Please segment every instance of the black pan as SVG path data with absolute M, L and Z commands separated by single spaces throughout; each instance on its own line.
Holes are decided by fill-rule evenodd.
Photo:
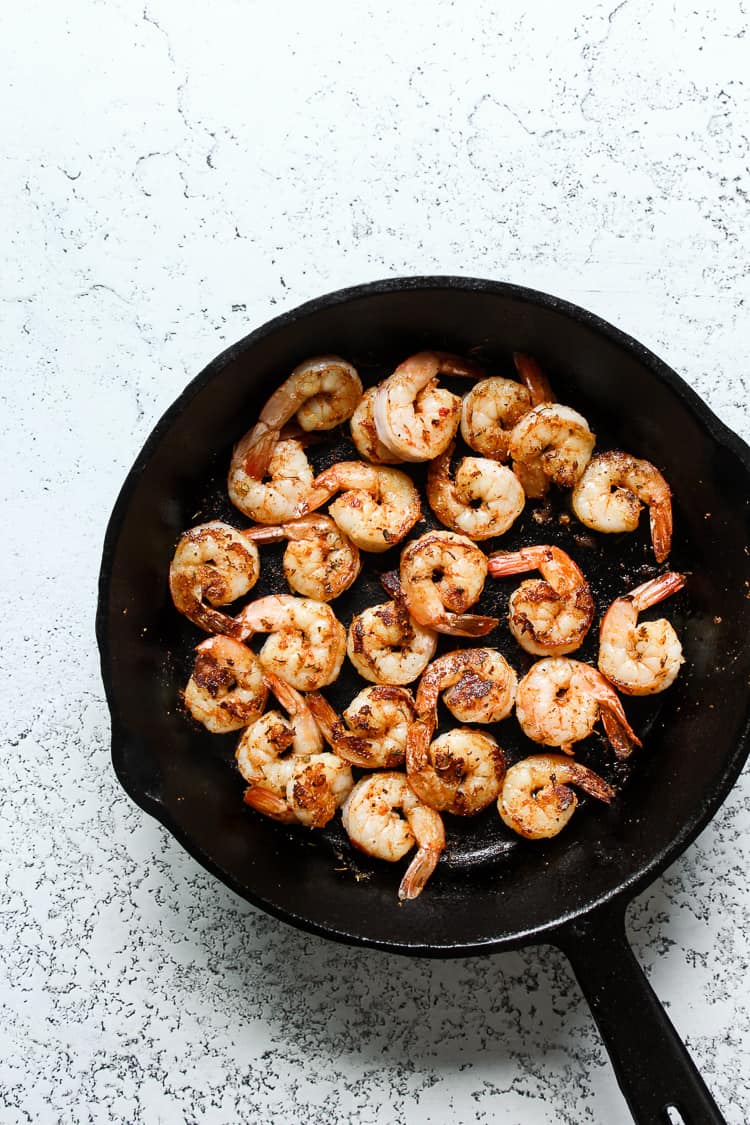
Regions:
M 195 378 L 153 431 L 123 486 L 108 527 L 101 571 L 97 632 L 112 723 L 112 762 L 123 787 L 140 806 L 159 820 L 203 866 L 247 900 L 296 926 L 334 939 L 407 954 L 445 956 L 491 953 L 531 943 L 554 943 L 569 956 L 598 1023 L 633 1115 L 643 1125 L 668 1122 L 667 1107 L 676 1106 L 687 1125 L 708 1125 L 723 1119 L 626 943 L 623 918 L 627 903 L 686 848 L 724 801 L 748 754 L 750 631 L 748 524 L 750 452 L 672 371 L 641 345 L 593 315 L 556 298 L 519 287 L 474 279 L 418 278 L 380 282 L 331 294 L 275 319 L 223 353 Z M 691 572 L 687 592 L 669 604 L 688 662 L 674 688 L 654 700 L 626 700 L 626 708 L 645 745 L 628 766 L 618 768 L 602 739 L 592 738 L 579 755 L 619 788 L 613 806 L 583 807 L 562 835 L 544 844 L 511 839 L 493 811 L 468 824 L 449 824 L 447 851 L 422 897 L 399 908 L 395 895 L 401 869 L 354 857 L 338 827 L 313 835 L 280 826 L 243 807 L 231 736 L 210 736 L 186 717 L 177 697 L 189 671 L 196 631 L 171 607 L 165 575 L 180 531 L 215 515 L 246 524 L 227 502 L 224 483 L 231 445 L 255 419 L 260 404 L 301 359 L 320 352 L 340 352 L 372 382 L 413 351 L 427 347 L 472 355 L 494 373 L 510 373 L 512 350 L 530 352 L 545 365 L 559 398 L 583 411 L 597 431 L 601 448 L 620 446 L 661 466 L 675 493 L 675 531 L 671 566 Z M 586 536 L 568 516 L 561 495 L 541 528 L 529 509 L 502 544 L 558 542 L 577 558 L 592 582 L 598 607 L 655 571 L 645 528 L 629 537 Z M 396 559 L 371 559 L 359 590 L 334 603 L 343 622 L 364 602 L 383 601 L 377 574 Z M 278 550 L 264 548 L 264 576 L 252 596 L 281 587 Z M 317 467 L 352 453 L 344 434 L 310 452 Z M 480 611 L 503 611 L 513 582 L 490 584 Z M 512 719 L 498 730 L 511 759 L 529 750 Z M 348 700 L 359 685 L 351 669 L 328 694 L 335 704 Z M 491 638 L 522 671 L 523 659 L 504 629 Z M 582 657 L 596 653 L 593 634 Z

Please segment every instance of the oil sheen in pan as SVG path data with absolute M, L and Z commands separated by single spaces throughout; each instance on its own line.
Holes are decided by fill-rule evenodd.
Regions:
M 578 563 L 590 584 L 596 607 L 594 622 L 582 647 L 570 657 L 596 664 L 599 623 L 610 602 L 664 569 L 656 564 L 651 546 L 647 508 L 643 512 L 636 533 L 610 536 L 589 531 L 571 514 L 570 493 L 552 488 L 547 501 L 528 501 L 519 519 L 505 535 L 479 544 L 487 554 L 546 542 L 562 548 Z M 644 745 L 625 761 L 617 761 L 598 724 L 594 734 L 576 747 L 576 758 L 605 778 L 618 794 L 609 809 L 579 793 L 578 817 L 597 817 L 601 835 L 616 833 L 620 810 L 628 800 L 627 780 L 632 771 L 649 769 L 649 733 L 669 711 L 671 692 L 648 697 L 622 697 L 627 716 Z M 522 840 L 504 826 L 494 804 L 475 817 L 463 818 L 444 814 L 447 843 L 439 868 L 444 877 L 470 869 L 501 869 L 519 848 L 534 848 L 541 855 L 548 846 L 564 846 L 564 833 L 549 845 Z M 488 577 L 482 596 L 473 612 L 500 617 L 500 626 L 485 638 L 439 637 L 437 654 L 472 645 L 496 647 L 522 676 L 536 659 L 521 650 L 509 632 L 506 620 L 509 596 L 526 575 L 497 580 Z M 330 604 L 345 628 L 362 608 L 389 600 L 381 584 L 381 574 L 398 568 L 403 543 L 377 556 L 362 551 L 362 573 L 352 588 Z M 231 448 L 216 453 L 193 511 L 193 524 L 217 518 L 242 529 L 249 521 L 230 503 L 225 486 Z M 366 877 L 376 860 L 367 859 L 351 847 L 338 816 L 322 831 L 275 825 L 276 831 L 293 834 L 301 844 L 330 850 L 332 862 L 343 863 L 359 877 Z M 180 617 L 174 649 L 166 653 L 163 667 L 164 685 L 175 700 L 191 675 L 194 647 L 203 637 L 186 619 Z M 250 595 L 227 609 L 234 614 L 249 601 L 269 594 L 289 592 L 281 565 L 285 543 L 261 546 L 261 577 Z M 306 450 L 315 474 L 338 461 L 360 459 L 346 426 L 315 439 Z M 544 748 L 524 737 L 514 717 L 488 727 L 504 750 L 509 765 Z M 240 734 L 210 735 L 185 712 L 183 720 L 195 730 L 196 753 L 217 756 L 235 773 L 234 750 Z M 346 658 L 337 682 L 322 690 L 339 713 L 366 684 Z M 404 542 L 440 526 L 426 501 L 424 485 L 426 465 L 397 466 L 411 475 L 422 495 L 422 518 Z M 686 590 L 645 614 L 643 618 L 668 616 L 681 636 L 690 613 Z M 669 567 L 680 571 L 690 556 L 689 545 L 681 535 L 679 497 L 673 497 L 675 533 Z M 567 403 L 584 414 L 597 436 L 596 452 L 616 447 L 584 402 L 579 400 Z M 358 367 L 364 385 L 370 385 L 389 373 L 384 369 Z M 447 730 L 455 721 L 441 703 L 438 730 Z M 458 395 L 467 391 L 464 380 L 442 379 Z M 459 433 L 455 456 L 476 455 L 463 444 Z M 245 784 L 237 772 L 237 800 L 241 800 Z M 488 372 L 511 376 L 512 363 L 507 369 Z M 257 651 L 265 638 L 260 636 L 251 643 Z M 248 411 L 247 428 L 253 424 L 253 415 Z M 247 816 L 262 815 L 248 809 Z

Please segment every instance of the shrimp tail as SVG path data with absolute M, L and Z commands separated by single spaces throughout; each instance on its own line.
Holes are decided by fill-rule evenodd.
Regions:
M 275 447 L 279 439 L 279 430 L 268 427 L 266 423 L 260 421 L 245 439 L 244 437 L 235 450 L 234 457 L 242 462 L 245 472 L 254 480 L 262 480 L 270 462 Z
M 420 848 L 413 859 L 404 875 L 399 888 L 398 895 L 400 901 L 412 900 L 419 896 L 436 867 L 441 853 L 438 848 Z
M 485 636 L 493 631 L 499 625 L 499 619 L 494 617 L 470 614 L 446 614 L 442 622 L 432 625 L 441 632 L 449 635 L 473 637 Z
M 621 759 L 629 757 L 635 747 L 642 747 L 642 743 L 628 723 L 621 708 L 619 714 L 603 706 L 600 713 L 605 732 L 616 756 Z
M 656 560 L 659 563 L 664 562 L 670 553 L 672 536 L 672 515 L 671 502 L 668 498 L 665 502 L 653 502 L 650 506 L 650 526 L 652 543 Z
M 245 791 L 243 800 L 248 806 L 265 815 L 285 823 L 292 823 L 297 819 L 289 808 L 285 800 L 262 786 L 250 786 Z
M 571 766 L 572 774 L 572 781 L 590 795 L 610 805 L 616 794 L 614 790 L 598 775 L 590 770 L 575 763 Z
M 322 734 L 335 752 L 344 729 L 342 724 L 334 709 L 319 692 L 309 692 L 306 696 L 306 702 Z
M 529 559 L 524 550 L 512 552 L 499 552 L 488 557 L 488 572 L 493 577 L 500 577 L 524 573 L 537 568 L 537 561 Z
M 534 358 L 524 353 L 514 352 L 513 359 L 517 372 L 531 394 L 532 407 L 545 402 L 555 402 L 555 397 L 548 379 L 538 363 Z
M 242 529 L 241 534 L 250 540 L 256 543 L 267 543 L 276 542 L 286 537 L 286 524 L 279 525 L 257 525 Z

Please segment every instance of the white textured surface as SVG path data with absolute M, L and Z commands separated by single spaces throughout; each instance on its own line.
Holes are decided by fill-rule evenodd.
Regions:
M 10 89 L 2 100 L 5 261 L 0 279 L 4 464 L 3 759 L 0 1116 L 4 1121 L 368 1123 L 378 1121 L 621 1124 L 629 1120 L 593 1024 L 564 960 L 551 949 L 447 964 L 377 956 L 304 936 L 254 911 L 202 872 L 118 787 L 109 766 L 108 727 L 93 639 L 95 588 L 102 532 L 122 478 L 153 424 L 186 382 L 218 350 L 276 312 L 334 287 L 391 274 L 453 272 L 512 280 L 567 296 L 633 333 L 681 372 L 726 422 L 747 438 L 749 223 L 747 14 L 742 3 L 682 5 L 636 0 L 505 5 L 486 3 L 228 3 L 26 0 L 1 14 L 2 74 Z M 747 772 L 710 829 L 630 911 L 630 932 L 637 952 L 732 1125 L 747 1121 L 749 1060 Z

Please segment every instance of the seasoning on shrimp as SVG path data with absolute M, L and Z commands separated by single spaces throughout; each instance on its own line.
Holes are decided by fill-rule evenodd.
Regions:
M 501 461 L 508 460 L 510 437 L 514 426 L 532 407 L 546 401 L 552 401 L 554 396 L 546 377 L 536 361 L 532 357 L 514 352 L 514 362 L 523 384 L 511 379 L 495 376 L 480 380 L 462 397 L 461 435 L 468 446 L 484 456 Z
M 328 509 L 330 515 L 344 534 L 361 550 L 380 553 L 399 543 L 408 533 L 421 516 L 421 507 L 419 491 L 408 476 L 401 471 L 383 466 L 375 466 L 355 461 L 338 463 L 323 471 L 316 479 L 303 507 L 306 512 L 317 509 L 337 493 L 342 492 Z
M 470 648 L 446 653 L 434 660 L 424 672 L 417 691 L 416 708 L 420 720 L 431 725 L 430 736 L 436 727 L 438 701 L 441 695 L 444 703 L 452 715 L 462 723 L 494 723 L 504 720 L 512 711 L 516 696 L 517 678 L 515 671 L 499 651 L 489 648 Z
M 338 676 L 346 650 L 346 632 L 328 604 L 307 598 L 299 598 L 289 595 L 272 595 L 255 600 L 245 607 L 235 619 L 240 636 L 244 639 L 257 633 L 270 633 L 258 656 L 265 670 L 278 676 L 300 691 L 316 690 L 333 682 Z
M 440 735 L 431 742 L 408 738 L 406 760 L 409 785 L 420 798 L 432 808 L 461 816 L 475 815 L 496 800 L 505 772 L 505 760 L 503 752 L 493 737 L 487 733 L 473 728 L 456 727 Z
M 445 526 L 474 540 L 483 540 L 505 534 L 521 513 L 525 504 L 525 493 L 519 480 L 510 468 L 487 458 L 465 457 L 460 460 L 451 478 L 450 463 L 454 448 L 452 443 L 445 452 L 433 460 L 428 471 L 426 491 L 431 508 Z
M 651 539 L 656 560 L 663 563 L 671 549 L 672 527 L 671 491 L 666 481 L 655 465 L 618 450 L 601 453 L 592 459 L 574 490 L 572 498 L 573 509 L 579 520 L 591 529 L 607 533 L 633 532 L 638 525 L 642 504 L 649 506 Z
M 588 583 L 577 565 L 565 552 L 554 546 L 538 545 L 511 552 L 499 552 L 488 557 L 489 574 L 497 578 L 539 569 L 543 579 L 527 579 L 511 594 L 508 618 L 511 633 L 525 651 L 541 656 L 559 656 L 579 649 L 593 621 L 594 604 Z
M 517 423 L 512 432 L 509 445 L 514 470 L 519 477 L 527 496 L 537 498 L 544 496 L 552 483 L 565 488 L 574 488 L 591 457 L 596 437 L 591 431 L 585 418 L 570 407 L 555 403 L 544 403 L 533 408 Z
M 242 533 L 256 543 L 264 543 L 287 539 L 288 543 L 283 560 L 284 574 L 291 589 L 304 596 L 327 602 L 337 597 L 353 584 L 360 572 L 361 566 L 359 550 L 341 531 L 333 520 L 318 513 L 275 526 L 261 526 L 248 528 Z
M 466 612 L 480 597 L 487 574 L 487 559 L 483 552 L 469 539 L 449 531 L 431 531 L 408 544 L 401 555 L 399 576 L 404 598 L 412 617 L 421 624 L 442 633 L 464 636 L 482 636 L 492 631 L 499 622 L 496 618 Z
M 399 596 L 388 602 L 367 608 L 353 618 L 348 631 L 347 652 L 352 663 L 362 677 L 377 684 L 402 685 L 410 683 L 420 675 L 434 655 L 437 643 L 436 630 L 420 625 L 410 614 L 403 599 Z
M 612 603 L 601 621 L 598 663 L 599 670 L 618 690 L 628 695 L 648 695 L 666 690 L 675 680 L 684 661 L 680 641 L 672 625 L 665 619 L 638 623 L 638 614 L 679 591 L 685 584 L 685 577 L 675 572 L 668 572 L 648 581 Z
M 378 389 L 376 385 L 367 389 L 350 419 L 351 437 L 359 453 L 365 460 L 375 464 L 397 464 L 402 462 L 403 458 L 394 453 L 382 442 L 378 436 L 374 418 L 374 401 Z
M 607 804 L 613 800 L 615 793 L 606 782 L 591 770 L 570 758 L 554 754 L 542 754 L 529 757 L 511 766 L 504 778 L 498 804 L 498 811 L 505 824 L 515 832 L 528 839 L 546 839 L 556 836 L 570 820 L 578 804 L 578 798 L 569 786 L 574 785 Z
M 404 764 L 408 729 L 416 714 L 412 694 L 402 686 L 378 685 L 364 688 L 352 701 L 340 717 L 320 693 L 309 693 L 307 702 L 326 740 L 339 757 L 355 766 L 371 769 L 379 768 L 394 769 Z
M 235 627 L 233 619 L 215 608 L 232 602 L 248 593 L 257 582 L 260 572 L 260 563 L 257 548 L 240 532 L 217 519 L 189 529 L 180 538 L 169 570 L 169 585 L 174 604 L 192 623 L 208 632 L 231 635 Z
M 313 474 L 302 444 L 296 440 L 283 440 L 274 444 L 266 470 L 257 477 L 247 468 L 248 434 L 234 448 L 228 478 L 228 492 L 231 502 L 247 517 L 263 524 L 277 525 L 293 519 L 301 513 L 313 484 Z
M 265 707 L 266 691 L 260 662 L 252 651 L 235 639 L 224 635 L 216 635 L 208 638 L 197 646 L 194 668 L 184 692 L 184 702 L 193 717 L 213 733 L 225 733 L 246 726 L 259 717 Z

